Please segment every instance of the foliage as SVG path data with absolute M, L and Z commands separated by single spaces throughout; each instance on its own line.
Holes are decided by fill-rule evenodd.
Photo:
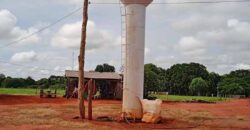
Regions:
M 220 87 L 220 92 L 224 94 L 231 95 L 237 95 L 238 93 L 238 95 L 242 94 L 244 90 L 243 88 L 244 87 L 237 83 L 229 83 L 231 84 L 226 84 L 218 87 Z
M 212 72 L 213 73 L 209 73 L 209 77 L 207 82 L 208 84 L 209 89 L 208 90 L 209 95 L 217 95 L 217 85 L 221 80 L 221 76 L 219 74 Z
M 145 98 L 148 97 L 148 92 L 151 91 L 164 91 L 165 87 L 166 78 L 165 77 L 165 70 L 151 63 L 150 64 L 146 64 L 144 67 L 144 96 Z
M 58 88 L 62 89 L 66 88 L 66 82 L 67 82 L 65 77 L 61 76 L 57 76 L 51 75 L 53 76 L 50 76 L 48 80 L 49 88 L 55 88 L 60 89 Z
M 36 81 L 29 76 L 29 78 L 28 76 L 25 80 L 25 85 L 30 86 L 37 84 L 36 83 Z
M 174 65 L 167 70 L 167 89 L 171 94 L 186 95 L 189 93 L 189 86 L 193 78 L 200 77 L 206 80 L 208 79 L 209 75 L 208 71 L 207 71 L 205 66 L 197 63 L 192 63 L 188 64 L 184 63 L 185 64 L 178 64 Z
M 144 73 L 144 93 L 145 95 L 143 96 L 147 97 L 147 92 L 152 91 L 157 91 L 157 89 L 159 85 L 158 77 L 157 74 L 150 70 L 145 70 Z
M 5 78 L 5 75 L 4 74 L 0 74 L 0 78 Z
M 194 78 L 191 83 L 189 87 L 190 91 L 191 94 L 193 95 L 197 95 L 199 96 L 203 95 L 203 96 L 207 94 L 208 88 L 207 82 L 200 77 L 196 78 Z
M 105 80 L 98 80 L 97 79 L 96 84 L 99 89 L 99 90 L 101 97 L 104 95 L 108 95 L 108 87 L 106 86 L 109 86 L 109 82 L 108 82 Z M 101 65 L 97 65 L 95 71 L 98 72 L 115 72 L 115 67 L 111 65 L 105 64 Z
M 153 90 L 158 91 L 164 91 L 166 82 L 166 70 L 160 67 L 158 67 L 155 65 L 151 63 L 147 64 L 144 66 L 144 73 L 148 71 L 150 71 L 154 73 L 155 75 L 156 73 L 157 83 L 158 81 L 156 88 Z
M 25 87 L 25 79 L 19 78 L 14 78 L 9 77 L 5 78 L 5 79 L 2 83 L 2 87 L 8 88 L 12 88 Z
M 66 78 L 62 76 L 56 76 L 52 75 L 47 79 L 48 78 L 43 78 L 37 81 L 36 84 L 41 88 L 48 88 L 52 87 L 56 88 L 55 87 L 57 88 L 64 89 L 66 85 Z
M 42 88 L 48 88 L 49 86 L 49 80 L 47 78 L 43 78 L 39 80 L 35 83 Z
M 101 65 L 97 65 L 95 71 L 98 72 L 115 72 L 115 67 L 111 65 L 104 63 L 106 64 Z
M 249 77 L 250 75 L 250 70 L 238 70 L 230 72 L 230 74 L 228 75 L 225 76 L 227 77 L 239 77 L 237 78 Z
M 51 76 L 47 79 L 48 78 L 43 78 L 37 81 L 35 81 L 32 77 L 28 76 L 27 78 L 19 78 L 5 77 L 4 75 L 0 75 L 0 79 L 1 87 L 8 88 L 38 88 L 36 87 L 43 88 L 48 88 L 50 86 L 56 85 L 60 88 L 65 88 L 66 84 L 66 78 L 62 76 Z
M 0 88 L 2 83 L 5 79 L 5 75 L 4 74 L 0 74 Z
M 220 93 L 222 95 L 244 95 L 248 97 L 250 96 L 250 71 L 248 70 L 235 70 L 237 71 L 233 71 L 229 74 L 223 76 L 222 81 L 218 83 L 219 94 Z

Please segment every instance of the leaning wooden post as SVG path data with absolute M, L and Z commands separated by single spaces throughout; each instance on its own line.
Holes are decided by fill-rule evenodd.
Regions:
M 87 25 L 88 19 L 88 6 L 89 2 L 88 0 L 84 0 L 83 15 L 83 21 L 82 25 L 81 40 L 80 50 L 79 61 L 79 73 L 78 92 L 78 96 L 79 108 L 80 118 L 83 119 L 85 118 L 85 114 L 84 97 L 84 70 L 85 54 L 86 38 Z
M 88 119 L 91 120 L 92 120 L 92 98 L 93 93 L 92 89 L 93 91 L 94 81 L 91 79 L 90 79 L 88 87 Z

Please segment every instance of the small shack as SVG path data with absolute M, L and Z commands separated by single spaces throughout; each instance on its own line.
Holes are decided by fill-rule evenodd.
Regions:
M 84 74 L 85 82 L 86 82 L 91 79 L 94 80 L 95 85 L 97 90 L 95 94 L 94 94 L 96 98 L 107 99 L 122 99 L 122 77 L 120 74 L 113 72 L 103 72 L 86 71 Z M 79 75 L 78 71 L 66 70 L 65 72 L 65 76 L 67 79 L 67 86 L 65 96 L 67 97 L 71 97 L 73 93 L 74 89 L 78 87 L 78 81 Z

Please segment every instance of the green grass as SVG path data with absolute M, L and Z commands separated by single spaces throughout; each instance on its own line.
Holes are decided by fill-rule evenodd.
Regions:
M 214 97 L 198 96 L 186 96 L 170 95 L 153 95 L 155 96 L 159 99 L 166 101 L 188 101 L 197 100 L 201 100 L 211 102 L 215 102 L 228 100 L 226 99 L 228 98 Z
M 40 89 L 39 91 L 39 89 L 27 88 L 0 88 L 0 94 L 16 95 L 35 95 L 39 94 Z M 59 89 L 57 91 L 57 95 L 59 96 L 63 96 L 65 94 L 65 90 Z M 54 91 L 53 89 L 52 92 Z

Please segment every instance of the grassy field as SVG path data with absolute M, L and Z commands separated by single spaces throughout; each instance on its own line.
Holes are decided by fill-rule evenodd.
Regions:
M 201 100 L 211 102 L 215 102 L 228 100 L 228 98 L 214 97 L 197 96 L 186 96 L 170 95 L 153 95 L 155 96 L 159 99 L 167 101 L 186 101 Z
M 228 100 L 227 98 L 215 97 L 196 96 L 186 96 L 170 95 L 153 95 L 155 96 L 159 99 L 161 99 L 167 101 L 185 101 L 200 100 L 212 102 L 215 102 Z M 39 89 L 25 88 L 0 88 L 0 94 L 18 95 L 35 95 L 39 94 Z M 58 89 L 57 92 L 59 96 L 63 96 L 65 94 L 65 90 Z
M 25 88 L 0 88 L 0 94 L 4 94 L 15 95 L 35 95 L 39 94 L 40 89 L 39 91 L 39 89 Z M 65 94 L 65 90 L 58 89 L 57 92 L 57 93 L 59 96 L 63 96 Z M 54 91 L 53 89 L 52 92 Z

